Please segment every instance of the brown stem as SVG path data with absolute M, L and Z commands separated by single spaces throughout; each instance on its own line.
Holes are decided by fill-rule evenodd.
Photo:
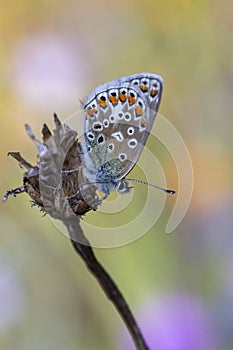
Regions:
M 70 236 L 71 241 L 75 250 L 81 257 L 84 261 L 88 268 L 97 280 L 103 290 L 108 298 L 114 305 L 118 311 L 129 331 L 135 344 L 137 350 L 149 350 L 149 349 L 144 339 L 140 329 L 129 307 L 120 291 L 117 286 L 109 275 L 100 263 L 96 258 L 90 245 L 79 225 L 77 225 L 77 220 L 68 220 L 64 222 L 66 226 Z M 84 242 L 82 244 L 78 242 Z

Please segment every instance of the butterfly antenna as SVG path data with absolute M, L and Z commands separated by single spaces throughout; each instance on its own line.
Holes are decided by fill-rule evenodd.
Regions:
M 140 180 L 136 179 L 129 179 L 127 178 L 126 180 L 139 183 L 155 188 L 161 190 L 165 192 L 165 193 L 172 194 L 172 195 L 175 194 L 175 191 L 173 190 L 166 189 L 159 186 L 157 186 L 153 184 Z

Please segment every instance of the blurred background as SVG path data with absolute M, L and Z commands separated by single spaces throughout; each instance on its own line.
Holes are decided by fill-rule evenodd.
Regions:
M 7 157 L 7 151 L 18 151 L 32 163 L 36 163 L 36 149 L 24 132 L 24 124 L 28 122 L 39 137 L 43 122 L 52 127 L 52 114 L 56 111 L 62 120 L 80 110 L 80 102 L 98 85 L 122 76 L 144 71 L 160 74 L 164 78 L 165 86 L 160 112 L 173 123 L 185 141 L 193 162 L 195 181 L 191 205 L 183 221 L 171 235 L 165 235 L 164 229 L 173 204 L 168 197 L 165 209 L 156 225 L 140 239 L 123 247 L 111 249 L 96 249 L 96 254 L 118 284 L 133 310 L 144 332 L 151 349 L 170 350 L 233 349 L 233 279 L 232 275 L 233 255 L 233 198 L 232 194 L 233 152 L 232 122 L 233 56 L 232 38 L 233 24 L 233 1 L 164 0 L 92 1 L 47 1 L 37 2 L 28 0 L 23 2 L 2 1 L 0 15 L 0 48 L 1 182 L 1 197 L 8 190 L 21 185 L 23 172 L 13 159 Z M 1 205 L 0 266 L 0 350 L 35 350 L 55 348 L 59 350 L 120 349 L 130 350 L 134 348 L 121 320 L 79 258 L 75 255 L 67 238 L 60 234 L 54 225 L 35 208 L 31 208 L 29 198 L 24 194 Z M 177 187 L 177 175 L 174 165 L 162 146 L 149 141 L 151 148 L 162 161 L 169 188 Z M 140 211 L 141 201 L 147 190 L 144 186 L 136 186 L 135 210 Z M 112 219 L 97 212 L 88 214 L 97 220 L 107 222 Z M 123 210 L 117 217 L 124 222 L 129 214 Z M 135 169 L 133 176 L 139 178 L 139 170 Z

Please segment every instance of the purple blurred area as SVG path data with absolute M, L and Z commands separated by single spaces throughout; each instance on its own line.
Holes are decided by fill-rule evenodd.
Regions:
M 9 82 L 14 92 L 25 104 L 29 104 L 46 111 L 49 105 L 56 105 L 57 109 L 63 108 L 76 100 L 77 102 L 77 96 L 81 94 L 81 86 L 85 86 L 85 77 L 88 73 L 83 53 L 84 49 L 84 44 L 81 40 L 73 42 L 66 39 L 64 36 L 50 33 L 35 33 L 24 37 L 19 40 L 12 51 L 8 68 L 9 76 Z
M 213 350 L 218 349 L 217 344 L 217 335 L 211 321 L 211 318 L 202 302 L 196 298 L 188 294 L 182 294 L 175 293 L 160 298 L 158 297 L 147 301 L 145 305 L 142 305 L 137 314 L 138 319 L 150 349 L 169 350 L 204 350 L 209 349 Z M 118 349 L 133 350 L 134 346 L 129 338 L 125 333 L 124 337 L 120 336 L 120 344 L 118 345 Z

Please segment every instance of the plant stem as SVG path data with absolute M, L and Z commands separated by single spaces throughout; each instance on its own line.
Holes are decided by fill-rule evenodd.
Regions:
M 140 329 L 128 305 L 120 291 L 115 283 L 100 263 L 96 258 L 92 249 L 81 228 L 77 223 L 77 220 L 70 219 L 64 222 L 69 234 L 71 242 L 75 250 L 81 257 L 84 261 L 86 265 L 91 272 L 97 280 L 107 297 L 112 302 L 122 318 L 130 333 L 134 342 L 135 346 L 137 350 L 149 350 L 149 349 L 144 339 Z M 84 242 L 82 244 L 78 242 Z

